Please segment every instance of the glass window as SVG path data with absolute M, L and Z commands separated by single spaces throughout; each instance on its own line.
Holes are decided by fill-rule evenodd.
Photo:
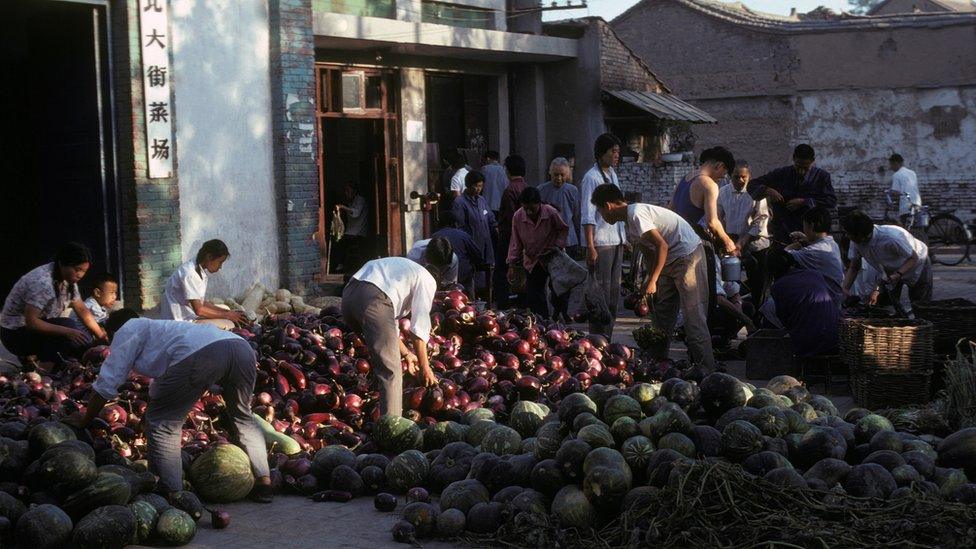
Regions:
M 344 111 L 351 110 L 361 110 L 364 108 L 363 99 L 363 86 L 364 74 L 361 72 L 342 73 L 341 83 L 342 89 L 342 107 Z
M 370 109 L 382 109 L 382 76 L 376 76 L 370 76 L 366 78 L 365 99 L 365 108 Z
M 461 27 L 494 30 L 494 15 L 492 10 L 426 0 L 422 0 L 422 22 L 433 23 Z

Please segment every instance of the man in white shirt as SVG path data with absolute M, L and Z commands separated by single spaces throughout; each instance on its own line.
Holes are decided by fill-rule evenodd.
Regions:
M 643 289 L 644 295 L 654 299 L 655 323 L 669 338 L 674 331 L 679 305 L 683 315 L 686 336 L 685 341 L 692 360 L 710 372 L 716 368 L 707 320 L 710 289 L 704 250 L 701 240 L 688 222 L 671 210 L 647 204 L 627 204 L 618 186 L 605 183 L 593 191 L 590 201 L 598 210 L 600 215 L 607 223 L 625 225 L 628 240 L 636 246 L 642 246 L 646 251 L 648 278 Z
M 484 156 L 484 164 L 480 170 L 485 178 L 482 194 L 488 204 L 490 209 L 498 216 L 501 203 L 502 195 L 509 183 L 508 176 L 504 166 L 500 164 L 500 154 L 496 151 L 487 151 Z M 463 190 L 463 180 L 462 182 L 462 192 Z
M 595 189 L 601 185 L 608 184 L 615 186 L 619 189 L 619 181 L 613 167 L 619 162 L 620 148 L 620 141 L 610 133 L 599 135 L 594 144 L 595 163 L 586 173 L 580 182 L 580 233 L 587 265 L 593 273 L 600 287 L 604 288 L 604 297 L 610 313 L 609 323 L 595 323 L 591 321 L 589 328 L 591 333 L 600 333 L 611 339 L 616 316 L 620 292 L 621 277 L 625 236 L 624 224 L 610 224 L 600 215 L 591 200 Z
M 335 205 L 336 216 L 341 212 L 345 212 L 345 221 L 343 237 L 340 242 L 341 253 L 339 253 L 337 270 L 347 273 L 352 272 L 361 264 L 361 257 L 365 255 L 364 245 L 367 232 L 368 209 L 365 198 L 359 194 L 353 183 L 347 182 L 342 190 L 345 203 L 340 203 Z
M 922 206 L 918 185 L 916 173 L 904 166 L 904 158 L 898 153 L 890 155 L 889 166 L 892 172 L 892 181 L 890 193 L 892 201 L 897 201 L 899 219 L 902 226 L 906 226 L 912 213 L 913 208 L 917 209 Z
M 266 446 L 263 434 L 250 409 L 256 378 L 256 356 L 249 343 L 235 334 L 209 325 L 178 321 L 144 319 L 126 308 L 110 315 L 105 327 L 113 335 L 110 355 L 102 364 L 84 415 L 77 414 L 66 419 L 67 423 L 84 429 L 97 417 L 108 401 L 117 398 L 120 387 L 133 372 L 152 378 L 145 418 L 148 442 L 148 459 L 151 470 L 158 475 L 160 485 L 171 495 L 183 489 L 181 446 L 182 427 L 191 408 L 213 384 L 220 385 L 226 406 L 242 444 L 250 459 L 257 481 L 252 499 L 270 503 L 272 493 Z
M 408 372 L 416 376 L 423 386 L 437 384 L 437 379 L 429 364 L 427 348 L 431 328 L 430 310 L 437 288 L 437 280 L 452 261 L 453 250 L 448 246 L 427 246 L 424 267 L 407 258 L 389 257 L 369 261 L 354 275 L 343 292 L 341 306 L 344 320 L 351 329 L 361 333 L 372 358 L 373 371 L 380 382 L 380 414 L 402 415 L 402 391 L 403 379 L 401 357 L 406 360 Z M 397 320 L 409 316 L 412 351 L 400 340 Z
M 731 178 L 731 183 L 720 188 L 717 201 L 718 215 L 728 235 L 735 240 L 737 249 L 741 252 L 750 292 L 754 303 L 762 303 L 765 299 L 767 286 L 766 261 L 769 245 L 768 223 L 770 216 L 766 199 L 755 200 L 747 191 L 748 184 L 751 178 L 751 168 L 747 162 L 737 162 Z
M 461 193 L 463 193 L 465 189 L 465 179 L 467 175 L 471 170 L 470 166 L 464 163 L 457 169 L 451 179 L 450 190 L 454 197 L 455 198 L 459 197 Z M 506 179 L 506 186 L 507 184 L 507 177 Z
M 841 219 L 841 225 L 851 241 L 855 256 L 851 261 L 844 279 L 843 289 L 845 293 L 849 292 L 860 270 L 861 258 L 885 275 L 885 282 L 893 286 L 892 299 L 899 299 L 902 285 L 907 285 L 909 297 L 912 304 L 932 299 L 932 280 L 931 263 L 926 245 L 912 236 L 906 229 L 892 225 L 875 225 L 871 218 L 859 211 L 855 211 Z M 873 299 L 877 298 L 877 293 L 873 293 Z M 873 300 L 868 303 L 874 305 Z

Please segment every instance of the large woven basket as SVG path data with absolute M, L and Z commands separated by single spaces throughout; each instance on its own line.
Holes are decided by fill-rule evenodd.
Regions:
M 860 370 L 852 368 L 850 372 L 850 383 L 853 400 L 857 406 L 873 410 L 891 407 L 903 407 L 915 404 L 924 404 L 930 402 L 930 394 L 931 370 L 919 371 L 880 370 L 873 369 Z
M 976 303 L 965 299 L 955 298 L 957 299 L 942 300 L 913 304 L 913 311 L 917 317 L 932 322 L 935 331 L 934 340 L 935 348 L 941 352 L 953 355 L 955 346 L 960 339 L 967 338 L 976 338 Z
M 842 359 L 852 370 L 882 370 L 927 371 L 931 369 L 933 358 L 933 342 L 934 330 L 931 322 L 919 319 L 852 319 L 841 319 L 839 334 L 839 346 Z

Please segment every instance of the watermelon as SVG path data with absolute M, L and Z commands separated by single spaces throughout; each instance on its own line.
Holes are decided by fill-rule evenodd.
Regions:
M 569 528 L 586 529 L 593 524 L 595 517 L 595 509 L 588 499 L 586 495 L 577 485 L 567 485 L 558 491 L 553 499 L 550 512 L 556 517 L 561 528 Z
M 780 437 L 790 433 L 790 425 L 784 410 L 778 407 L 772 406 L 767 406 L 759 409 L 759 413 L 754 416 L 749 422 L 758 427 L 763 434 L 770 437 Z
M 593 469 L 597 467 L 627 467 L 625 460 L 621 453 L 612 448 L 596 448 L 589 453 L 584 460 L 583 467 L 583 471 L 584 475 L 589 473 Z
M 628 511 L 636 508 L 640 509 L 649 508 L 655 505 L 658 500 L 660 489 L 652 486 L 637 486 L 629 491 L 624 497 L 620 507 L 621 511 Z
M 69 440 L 76 440 L 77 438 L 70 427 L 57 421 L 48 421 L 38 424 L 31 428 L 28 434 L 28 443 L 30 454 L 35 457 L 40 457 L 45 451 L 59 443 Z
M 740 420 L 736 420 L 727 425 L 723 431 L 721 439 L 722 449 L 722 455 L 734 461 L 740 461 L 757 452 L 761 451 L 763 444 L 763 436 L 760 430 L 749 422 Z
M 473 459 L 479 453 L 471 446 L 464 442 L 452 442 L 446 446 L 438 456 L 431 463 L 428 477 L 430 486 L 435 491 L 440 491 L 450 484 L 466 477 L 471 468 Z
M 881 431 L 895 431 L 894 427 L 888 419 L 882 416 L 875 414 L 870 414 L 861 418 L 856 424 L 854 430 L 854 434 L 858 443 L 869 443 L 875 434 Z
M 900 453 L 904 450 L 904 442 L 897 432 L 889 431 L 878 431 L 870 440 L 869 447 L 872 452 L 883 450 L 887 450 Z
M 487 489 L 479 481 L 472 479 L 468 479 L 454 482 L 447 486 L 442 492 L 439 501 L 440 506 L 442 510 L 451 509 L 457 509 L 466 514 L 475 505 L 479 503 L 486 503 L 490 501 L 490 495 Z
M 434 533 L 436 529 L 436 524 L 437 512 L 433 505 L 423 502 L 413 502 L 405 506 L 401 517 L 415 527 L 415 535 L 420 538 L 428 537 Z
M 539 443 L 535 437 L 530 437 L 522 440 L 519 453 L 523 454 L 528 453 L 535 455 Z
M 374 466 L 384 470 L 391 460 L 382 454 L 362 454 L 357 456 L 356 455 L 355 468 L 360 472 L 365 468 L 369 466 Z
M 781 375 L 773 378 L 767 383 L 766 388 L 776 395 L 784 395 L 791 389 L 795 387 L 802 386 L 801 382 L 793 377 L 788 375 Z
M 976 427 L 970 427 L 958 431 L 948 436 L 938 444 L 938 464 L 943 467 L 956 467 L 965 468 L 966 475 L 970 478 L 976 479 Z
M 958 487 L 969 482 L 968 478 L 962 469 L 936 467 L 933 474 L 933 481 L 937 484 L 942 495 L 947 495 L 951 493 Z
M 374 465 L 369 465 L 358 472 L 363 483 L 364 491 L 368 494 L 376 494 L 386 489 L 387 483 L 384 469 Z
M 491 409 L 487 408 L 475 408 L 464 413 L 462 417 L 462 423 L 469 425 L 473 425 L 476 421 L 480 420 L 495 421 L 495 416 Z
M 192 492 L 184 490 L 176 493 L 171 498 L 172 506 L 185 512 L 195 521 L 199 521 L 203 516 L 205 509 L 199 498 Z
M 895 480 L 889 472 L 882 466 L 874 463 L 867 463 L 852 467 L 844 482 L 844 488 L 846 492 L 857 497 L 868 497 L 886 499 L 897 487 Z
M 465 513 L 458 509 L 452 508 L 444 511 L 437 515 L 436 522 L 436 532 L 438 537 L 446 539 L 452 539 L 462 536 L 465 530 L 466 520 Z
M 899 487 L 911 487 L 912 484 L 917 482 L 921 483 L 924 479 L 914 467 L 906 464 L 895 468 L 891 472 L 892 476 Z
M 450 443 L 464 440 L 468 427 L 452 421 L 442 421 L 430 426 L 422 431 L 422 446 L 425 451 L 439 449 Z
M 878 450 L 870 454 L 863 459 L 861 463 L 875 463 L 880 465 L 890 472 L 896 468 L 906 464 L 904 458 L 899 454 L 890 450 Z
M 43 504 L 32 507 L 21 515 L 17 521 L 11 521 L 16 527 L 16 539 L 21 547 L 36 549 L 54 549 L 66 545 L 71 539 L 73 524 L 69 516 L 62 510 L 54 505 Z
M 572 424 L 572 431 L 577 432 L 588 425 L 600 425 L 609 428 L 609 426 L 592 413 L 585 412 L 576 416 Z
M 548 497 L 552 497 L 565 483 L 561 470 L 555 459 L 545 459 L 536 463 L 531 473 L 531 485 L 534 490 L 544 494 Z
M 592 424 L 584 427 L 577 432 L 577 438 L 588 444 L 591 448 L 608 447 L 614 447 L 615 445 L 613 436 L 607 427 L 597 424 Z
M 157 536 L 164 542 L 169 545 L 179 546 L 188 544 L 194 538 L 197 528 L 197 524 L 190 515 L 183 511 L 175 508 L 169 508 L 161 513 L 157 521 L 156 530 Z
M 350 493 L 354 498 L 362 495 L 365 489 L 363 480 L 359 473 L 353 468 L 347 465 L 341 465 L 333 469 L 328 486 L 332 490 L 341 491 Z
M 617 419 L 610 428 L 611 435 L 618 446 L 628 439 L 634 436 L 641 435 L 641 431 L 637 421 L 630 417 L 625 416 Z
M 506 426 L 499 425 L 486 434 L 481 443 L 481 447 L 483 451 L 493 453 L 497 455 L 516 454 L 521 450 L 521 437 L 516 430 Z
M 716 428 L 706 425 L 695 425 L 690 436 L 691 440 L 694 442 L 697 454 L 707 457 L 718 457 L 721 451 L 721 432 Z
M 805 401 L 808 403 L 818 412 L 822 413 L 829 416 L 837 416 L 838 410 L 832 401 L 828 398 L 822 395 L 812 395 Z
M 487 503 L 478 503 L 473 506 L 467 515 L 466 524 L 467 530 L 477 534 L 492 534 L 496 532 L 501 525 L 504 511 L 504 504 L 496 502 L 489 502 Z
M 635 421 L 639 421 L 642 415 L 642 411 L 640 403 L 632 397 L 623 394 L 619 394 L 610 397 L 603 405 L 603 419 L 608 425 L 612 425 L 616 420 L 622 417 L 629 417 Z
M 659 487 L 663 487 L 667 482 L 675 463 L 679 463 L 688 459 L 672 449 L 661 449 L 653 452 L 649 457 L 648 462 L 646 476 L 649 485 Z
M 658 396 L 658 388 L 651 384 L 645 383 L 636 383 L 628 389 L 627 394 L 636 401 L 641 407 L 642 411 L 646 412 L 647 407 L 654 398 Z
M 24 470 L 29 465 L 29 450 L 27 441 L 19 441 L 4 437 L 0 437 L 0 481 L 20 481 Z
M 158 494 L 153 494 L 141 494 L 132 499 L 135 502 L 143 501 L 150 504 L 157 512 L 157 514 L 170 507 L 172 507 L 167 500 Z
M 327 485 L 333 470 L 340 465 L 353 466 L 357 465 L 357 458 L 354 453 L 344 446 L 338 445 L 332 445 L 324 447 L 318 451 L 313 457 L 311 468 L 311 472 L 319 481 L 320 485 L 325 486 Z M 383 463 L 383 460 L 375 459 L 371 463 Z
M 732 408 L 745 405 L 752 396 L 752 392 L 740 381 L 732 375 L 716 372 L 705 377 L 699 385 L 701 405 L 707 413 L 716 417 Z
M 841 433 L 832 427 L 813 427 L 801 436 L 795 455 L 791 451 L 791 458 L 802 467 L 807 467 L 825 458 L 843 459 L 847 452 L 847 442 Z
M 690 458 L 696 458 L 696 447 L 693 441 L 686 435 L 679 433 L 669 433 L 658 439 L 657 448 L 669 448 Z
M 627 439 L 620 447 L 620 451 L 625 461 L 633 472 L 643 473 L 646 469 L 650 456 L 655 450 L 653 443 L 647 438 L 641 435 L 637 435 Z
M 555 456 L 555 460 L 565 479 L 570 482 L 578 482 L 582 481 L 583 475 L 583 463 L 592 448 L 585 442 L 578 439 L 567 439 L 560 447 Z
M 548 516 L 549 508 L 549 503 L 545 495 L 533 489 L 526 489 L 512 499 L 510 503 L 512 508 L 518 512 L 522 512 L 542 516 Z
M 549 414 L 549 410 L 546 406 L 529 401 L 522 400 L 516 403 L 511 412 L 509 418 L 509 426 L 516 430 L 520 436 L 524 438 L 533 436 L 542 424 L 545 417 Z
M 585 476 L 583 484 L 583 491 L 589 501 L 599 508 L 613 508 L 618 507 L 622 499 L 631 488 L 632 480 L 632 474 L 629 467 L 621 459 L 620 466 L 598 466 L 591 468 Z
M 792 465 L 787 458 L 778 453 L 767 451 L 763 451 L 746 457 L 742 464 L 744 470 L 752 474 L 758 476 L 764 476 L 770 471 L 781 468 L 787 468 L 792 469 Z
M 568 428 L 562 422 L 556 421 L 550 421 L 540 426 L 536 433 L 537 444 L 536 453 L 536 458 L 541 460 L 544 459 L 554 458 L 561 444 L 568 434 Z
M 204 500 L 223 503 L 237 501 L 246 497 L 253 487 L 255 481 L 250 460 L 246 453 L 236 445 L 228 444 L 218 444 L 210 447 L 193 461 L 189 469 L 189 479 L 196 492 Z
M 672 388 L 668 399 L 686 411 L 697 408 L 700 396 L 700 389 L 695 381 L 678 381 Z
M 560 421 L 571 425 L 577 415 L 587 412 L 596 415 L 597 413 L 597 406 L 595 402 L 583 393 L 571 393 L 560 401 L 558 409 L 558 416 Z
M 128 507 L 133 514 L 135 521 L 135 528 L 131 544 L 135 545 L 139 545 L 146 541 L 153 532 L 155 528 L 159 515 L 157 511 L 152 505 L 145 501 L 136 501 L 128 504 Z
M 770 470 L 762 477 L 767 481 L 778 486 L 787 486 L 804 489 L 807 487 L 806 481 L 797 471 L 791 467 L 782 467 Z
M 498 491 L 489 501 L 507 504 L 511 502 L 514 498 L 523 492 L 525 488 L 513 485 L 511 486 L 507 486 Z
M 64 499 L 62 503 L 62 507 L 68 515 L 75 519 L 80 519 L 96 508 L 108 505 L 123 506 L 129 501 L 131 493 L 130 485 L 121 476 L 111 473 L 99 473 L 94 482 Z
M 839 483 L 844 482 L 848 475 L 851 469 L 850 465 L 840 459 L 834 458 L 825 458 L 818 461 L 804 473 L 805 480 L 818 479 L 825 485 L 825 489 L 828 489 Z
M 40 459 L 44 459 L 46 454 L 64 451 L 72 451 L 77 452 L 85 456 L 92 461 L 95 461 L 96 457 L 94 450 L 90 444 L 79 440 L 72 439 L 63 441 L 53 446 L 47 450 L 42 455 Z
M 398 415 L 388 414 L 381 417 L 374 425 L 373 436 L 381 451 L 398 454 L 408 450 L 421 448 L 422 434 L 419 426 L 409 419 Z
M 106 505 L 95 509 L 83 517 L 75 527 L 72 540 L 74 545 L 82 549 L 90 548 L 94 549 L 121 548 L 130 543 L 135 533 L 136 525 L 135 517 L 130 509 L 123 505 Z
M 912 451 L 917 451 L 922 453 L 929 457 L 933 461 L 938 459 L 938 453 L 931 445 L 921 440 L 910 440 L 908 441 L 904 441 L 901 453 L 906 453 Z
M 406 450 L 392 459 L 385 471 L 388 485 L 393 492 L 404 493 L 415 486 L 423 486 L 427 479 L 429 468 L 429 464 L 425 455 L 418 450 Z
M 733 421 L 740 420 L 751 422 L 758 417 L 761 413 L 758 409 L 745 406 L 735 407 L 725 411 L 715 422 L 714 426 L 719 432 L 723 431 L 726 426 Z
M 0 516 L 8 519 L 12 525 L 16 525 L 21 516 L 26 510 L 25 504 L 5 491 L 0 491 Z
M 480 446 L 485 436 L 492 430 L 499 426 L 498 424 L 491 420 L 476 420 L 470 427 L 465 436 L 464 441 L 473 446 Z

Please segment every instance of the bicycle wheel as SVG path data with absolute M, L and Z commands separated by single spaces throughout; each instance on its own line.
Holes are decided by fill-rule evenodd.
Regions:
M 969 239 L 964 225 L 958 218 L 950 214 L 944 214 L 933 217 L 926 232 L 928 240 L 929 256 L 934 263 L 950 266 L 960 264 L 968 255 Z

